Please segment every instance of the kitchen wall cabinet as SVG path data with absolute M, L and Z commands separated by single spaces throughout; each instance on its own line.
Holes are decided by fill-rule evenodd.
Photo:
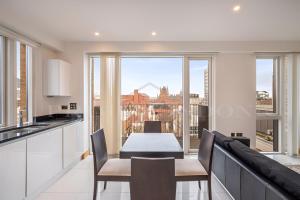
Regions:
M 23 141 L 16 142 L 0 147 L 0 163 L 1 161 L 0 170 L 0 199 L 7 200 L 19 200 L 24 199 L 25 195 L 26 183 L 26 140 L 21 140 Z
M 27 194 L 30 195 L 39 190 L 43 185 L 49 181 L 62 170 L 62 127 L 57 129 L 51 130 L 36 136 L 27 139 Z
M 44 82 L 44 95 L 47 96 L 71 96 L 70 81 L 71 83 L 71 68 L 70 64 L 62 60 L 56 59 L 49 59 L 46 66 L 45 65 Z

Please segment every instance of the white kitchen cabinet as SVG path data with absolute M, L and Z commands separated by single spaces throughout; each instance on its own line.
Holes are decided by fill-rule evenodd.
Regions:
M 0 199 L 7 200 L 19 200 L 24 199 L 25 195 L 26 173 L 26 140 L 21 141 L 8 144 L 0 147 L 0 164 L 1 162 L 0 169 Z
M 64 127 L 63 130 L 63 164 L 64 168 L 66 168 L 71 164 L 77 160 L 79 160 L 84 150 L 83 143 L 84 142 L 83 137 L 83 127 L 82 122 L 78 122 Z
M 39 190 L 42 186 L 53 178 L 62 170 L 62 128 L 46 131 L 36 136 L 27 139 L 27 192 L 28 196 L 32 195 L 35 192 Z
M 62 60 L 56 59 L 49 59 L 46 66 L 45 65 L 44 82 L 45 80 L 44 87 L 44 95 L 47 96 L 71 96 L 71 92 L 70 85 L 71 77 L 70 72 L 71 74 L 71 68 L 70 64 Z

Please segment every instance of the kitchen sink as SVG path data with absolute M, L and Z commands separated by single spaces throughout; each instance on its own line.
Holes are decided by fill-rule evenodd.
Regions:
M 35 124 L 31 125 L 22 127 L 20 127 L 9 130 L 1 132 L 2 133 L 12 134 L 17 133 L 23 133 L 35 131 L 42 128 L 46 127 L 50 124 Z
M 27 126 L 15 128 L 5 131 L 1 131 L 0 134 L 0 139 L 2 140 L 14 137 L 23 136 L 21 135 L 26 135 L 34 131 L 36 131 L 42 128 L 44 128 L 48 126 L 50 124 L 44 124 L 40 123 L 42 124 L 35 124 Z
M 39 124 L 35 124 L 23 127 L 26 128 L 40 128 L 48 126 L 50 124 L 41 123 Z

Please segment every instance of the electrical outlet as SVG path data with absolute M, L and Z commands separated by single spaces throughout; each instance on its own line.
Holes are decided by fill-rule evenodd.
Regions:
M 63 110 L 67 110 L 68 109 L 68 105 L 62 105 L 61 108 Z
M 70 110 L 76 110 L 77 108 L 77 103 L 70 103 Z

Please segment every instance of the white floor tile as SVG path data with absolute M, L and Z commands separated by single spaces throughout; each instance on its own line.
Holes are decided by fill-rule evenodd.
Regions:
M 51 186 L 43 193 L 41 193 L 37 199 L 40 200 L 92 200 L 93 194 L 93 161 L 92 156 L 90 156 L 79 163 L 72 169 Z M 107 188 L 104 192 L 103 187 L 103 181 L 98 183 L 99 188 L 98 189 L 97 200 L 130 200 L 130 190 L 129 183 L 123 182 L 107 182 Z M 177 182 L 177 189 L 176 200 L 208 200 L 207 189 L 207 185 L 206 181 L 201 181 L 201 189 L 200 191 L 197 182 Z M 213 176 L 212 181 L 213 200 L 231 200 L 230 196 L 226 193 L 222 186 L 221 187 L 219 183 Z

